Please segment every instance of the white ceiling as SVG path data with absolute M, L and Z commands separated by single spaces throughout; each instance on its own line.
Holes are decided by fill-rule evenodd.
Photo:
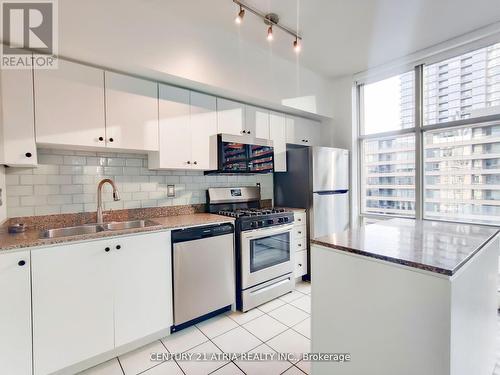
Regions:
M 247 0 L 248 3 L 264 11 L 272 11 L 279 14 L 283 23 L 293 28 L 298 28 L 304 38 L 303 50 L 300 56 L 300 63 L 318 73 L 332 77 L 355 73 L 384 63 L 500 20 L 500 7 L 497 0 Z M 275 38 L 271 46 L 265 39 L 266 27 L 259 19 L 247 12 L 244 22 L 239 28 L 233 21 L 238 7 L 230 0 L 64 0 L 59 2 L 59 25 L 61 54 L 73 56 L 93 54 L 110 59 L 129 55 L 132 63 L 155 66 L 172 44 L 178 47 L 183 45 L 192 50 L 178 51 L 194 58 L 198 52 L 193 49 L 197 46 L 216 50 L 229 48 L 225 41 L 224 34 L 238 35 L 242 43 L 249 44 L 261 50 L 270 50 L 271 55 L 291 60 L 296 58 L 291 48 L 293 37 L 275 30 Z M 141 60 L 136 58 L 136 54 L 142 54 Z

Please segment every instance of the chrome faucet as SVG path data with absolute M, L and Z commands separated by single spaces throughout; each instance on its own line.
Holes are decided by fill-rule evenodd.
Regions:
M 104 179 L 99 182 L 97 189 L 97 223 L 102 225 L 103 221 L 102 196 L 102 188 L 105 183 L 109 183 L 112 186 L 113 190 L 113 200 L 115 201 L 119 201 L 120 199 L 118 191 L 114 182 L 110 179 Z

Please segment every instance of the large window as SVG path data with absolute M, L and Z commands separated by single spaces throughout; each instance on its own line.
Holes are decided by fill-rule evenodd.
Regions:
M 430 65 L 425 65 L 423 69 L 423 115 L 425 125 L 472 118 L 498 113 L 500 109 L 500 43 L 489 47 L 484 48 L 437 63 Z
M 424 214 L 426 218 L 478 222 L 500 222 L 500 123 L 472 125 L 426 132 L 424 138 Z
M 367 217 L 371 215 L 400 216 L 479 223 L 500 224 L 500 43 L 430 65 L 417 66 L 413 71 L 359 86 L 360 142 L 361 214 Z M 421 98 L 415 93 L 422 92 Z
M 364 158 L 363 179 L 363 205 L 365 213 L 385 214 L 403 216 L 415 216 L 415 135 L 405 135 L 370 139 L 363 141 Z
M 413 71 L 407 73 L 369 84 L 360 87 L 361 101 L 362 134 L 366 136 L 361 142 L 362 156 L 361 184 L 362 190 L 361 199 L 362 214 L 381 214 L 397 216 L 415 216 L 415 135 L 410 133 L 415 130 L 415 108 L 415 75 Z M 379 135 L 388 132 L 396 134 L 388 136 Z

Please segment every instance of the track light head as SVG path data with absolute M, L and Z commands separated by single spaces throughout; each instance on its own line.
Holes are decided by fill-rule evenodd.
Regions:
M 240 6 L 240 10 L 236 18 L 235 19 L 235 23 L 237 24 L 241 24 L 243 20 L 245 14 L 245 10 Z
M 273 31 L 272 26 L 273 25 L 269 26 L 267 33 L 267 39 L 268 41 L 272 41 L 273 39 Z
M 298 53 L 300 53 L 301 49 L 301 45 L 299 40 L 297 37 L 296 39 L 293 43 L 293 47 L 295 52 Z

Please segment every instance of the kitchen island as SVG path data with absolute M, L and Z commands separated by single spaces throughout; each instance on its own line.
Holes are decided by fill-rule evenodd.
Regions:
M 313 362 L 312 367 L 314 375 L 328 374 L 439 375 L 491 375 L 494 367 L 497 314 L 496 294 L 498 266 L 499 230 L 494 227 L 408 219 L 392 219 L 374 224 L 355 227 L 344 232 L 330 235 L 312 240 L 311 252 L 312 268 L 312 352 L 331 353 L 350 353 L 350 362 Z

